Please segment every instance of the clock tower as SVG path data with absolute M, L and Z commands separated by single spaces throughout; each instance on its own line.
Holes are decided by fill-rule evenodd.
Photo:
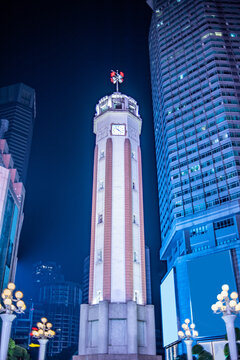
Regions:
M 153 305 L 146 305 L 145 247 L 144 234 L 142 171 L 140 140 L 142 121 L 135 99 L 115 91 L 112 95 L 103 97 L 96 106 L 96 113 L 94 119 L 94 132 L 96 136 L 96 142 L 94 154 L 92 205 L 91 238 L 89 288 L 89 304 L 81 304 L 79 348 L 79 355 L 75 359 L 89 360 L 102 359 L 116 359 L 116 355 L 121 355 L 121 359 L 149 359 L 156 356 L 154 309 Z

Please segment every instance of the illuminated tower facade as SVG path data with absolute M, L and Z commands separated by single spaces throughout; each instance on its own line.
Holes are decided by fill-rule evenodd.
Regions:
M 118 91 L 109 96 L 106 96 L 100 100 L 96 107 L 96 114 L 94 120 L 94 132 L 96 136 L 96 143 L 94 156 L 91 238 L 89 289 L 89 304 L 81 304 L 79 354 L 78 359 L 104 354 L 106 358 L 119 354 L 124 357 L 128 358 L 134 354 L 142 358 L 146 355 L 156 355 L 155 334 L 154 309 L 153 305 L 146 305 L 146 283 L 143 205 L 142 174 L 141 151 L 139 138 L 141 131 L 142 123 L 136 101 L 130 97 L 122 94 Z

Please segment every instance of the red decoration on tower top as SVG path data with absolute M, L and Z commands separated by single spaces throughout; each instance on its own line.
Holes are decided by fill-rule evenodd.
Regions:
M 115 84 L 116 84 L 116 90 L 118 93 L 118 84 L 123 82 L 124 74 L 123 72 L 114 71 L 112 70 L 110 75 L 111 77 L 111 82 Z

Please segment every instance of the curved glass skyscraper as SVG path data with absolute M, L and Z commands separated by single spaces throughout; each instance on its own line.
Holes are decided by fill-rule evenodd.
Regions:
M 160 257 L 168 262 L 168 273 L 161 285 L 164 345 L 169 347 L 178 341 L 177 332 L 180 323 L 187 317 L 192 318 L 199 330 L 199 334 L 207 339 L 223 335 L 225 331 L 223 321 L 211 312 L 210 305 L 214 302 L 221 285 L 225 282 L 240 290 L 239 278 L 240 246 L 239 234 L 240 226 L 240 72 L 240 1 L 208 0 L 154 0 L 148 2 L 153 11 L 149 37 L 150 58 L 156 150 L 162 243 Z M 170 324 L 166 317 L 171 302 L 173 310 Z M 203 299 L 198 296 L 202 286 L 207 296 Z M 166 293 L 173 294 L 168 301 Z

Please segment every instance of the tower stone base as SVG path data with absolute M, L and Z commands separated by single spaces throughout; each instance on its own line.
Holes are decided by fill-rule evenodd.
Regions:
M 102 301 L 95 305 L 81 304 L 80 324 L 79 347 L 79 355 L 73 357 L 73 360 L 147 360 L 156 359 L 161 360 L 161 356 L 156 356 L 155 324 L 154 313 L 154 305 L 138 305 L 133 300 L 126 303 L 111 303 L 107 301 Z

